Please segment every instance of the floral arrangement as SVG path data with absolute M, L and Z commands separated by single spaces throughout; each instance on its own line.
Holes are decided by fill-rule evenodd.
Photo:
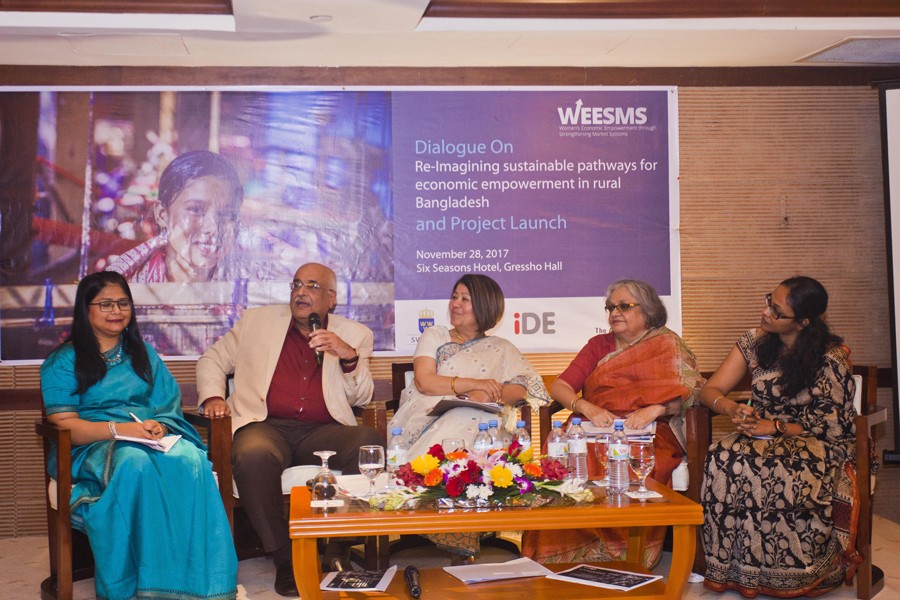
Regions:
M 399 467 L 395 475 L 402 483 L 404 487 L 371 497 L 370 506 L 385 510 L 394 510 L 428 501 L 437 501 L 440 506 L 473 506 L 512 505 L 533 506 L 560 498 L 569 499 L 577 503 L 593 501 L 593 494 L 578 483 L 566 479 L 569 470 L 558 461 L 547 457 L 534 458 L 531 448 L 525 449 L 514 440 L 506 450 L 493 450 L 486 454 L 474 453 L 463 449 L 445 454 L 441 445 L 434 445 L 426 453 Z

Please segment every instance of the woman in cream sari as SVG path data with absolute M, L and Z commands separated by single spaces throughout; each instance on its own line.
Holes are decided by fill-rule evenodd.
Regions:
M 504 300 L 500 287 L 486 275 L 466 274 L 455 283 L 449 304 L 450 329 L 439 325 L 425 330 L 419 340 L 414 359 L 414 382 L 401 394 L 400 407 L 387 428 L 401 427 L 409 449 L 407 457 L 411 460 L 447 438 L 462 438 L 466 448 L 471 449 L 479 424 L 496 416 L 486 411 L 464 407 L 454 408 L 438 416 L 428 416 L 429 411 L 444 397 L 462 395 L 479 403 L 494 402 L 502 404 L 501 426 L 508 432 L 514 431 L 516 416 L 515 404 L 524 398 L 534 412 L 550 401 L 542 379 L 512 343 L 496 336 L 487 336 L 485 332 L 496 326 L 503 314 Z M 470 556 L 478 554 L 480 533 L 427 535 L 427 537 L 449 552 Z
M 641 429 L 656 420 L 654 447 L 656 462 L 650 477 L 666 485 L 671 485 L 671 475 L 684 456 L 682 407 L 692 404 L 702 382 L 694 355 L 679 336 L 665 327 L 667 312 L 655 290 L 647 283 L 635 280 L 620 280 L 610 285 L 607 291 L 606 309 L 609 314 L 610 333 L 592 337 L 568 367 L 551 386 L 551 397 L 600 428 L 611 426 L 615 418 L 624 418 L 626 428 Z M 522 553 L 540 562 L 592 562 L 624 559 L 628 538 L 625 528 L 586 528 L 577 530 L 524 532 Z M 647 566 L 655 565 L 660 555 L 666 528 L 656 527 L 647 532 L 644 562 Z M 589 464 L 594 462 L 596 453 L 588 451 Z
M 504 405 L 500 425 L 511 433 L 514 429 L 516 418 L 515 404 L 524 398 L 534 411 L 550 401 L 542 379 L 513 344 L 498 336 L 488 336 L 484 333 L 496 326 L 503 314 L 504 300 L 500 287 L 489 276 L 469 274 L 457 281 L 450 299 L 448 312 L 452 329 L 437 325 L 426 329 L 419 340 L 414 358 L 414 381 L 401 395 L 399 409 L 387 428 L 402 427 L 409 448 L 408 455 L 410 459 L 424 453 L 432 446 L 447 438 L 461 438 L 470 450 L 480 422 L 496 417 L 486 411 L 473 408 L 455 408 L 439 416 L 428 416 L 429 411 L 444 397 L 462 395 L 479 403 L 494 402 Z

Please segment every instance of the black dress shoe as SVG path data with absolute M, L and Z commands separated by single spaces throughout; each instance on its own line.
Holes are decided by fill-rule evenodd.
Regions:
M 292 563 L 288 562 L 276 566 L 276 575 L 274 589 L 279 595 L 287 597 L 299 597 L 299 593 L 294 576 Z

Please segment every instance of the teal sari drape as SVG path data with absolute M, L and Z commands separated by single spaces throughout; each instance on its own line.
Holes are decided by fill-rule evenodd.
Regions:
M 167 454 L 136 443 L 105 440 L 72 448 L 73 489 L 71 502 L 73 527 L 88 534 L 95 560 L 95 586 L 98 600 L 144 599 L 186 600 L 203 599 L 232 599 L 236 597 L 237 562 L 231 534 L 203 442 L 182 416 L 179 386 L 154 350 L 146 345 L 153 370 L 152 386 L 133 371 L 129 358 L 108 370 L 106 377 L 82 394 L 75 394 L 74 350 L 67 344 L 50 355 L 41 368 L 41 386 L 47 414 L 74 412 L 87 421 L 131 422 L 130 412 L 142 419 L 154 419 L 166 425 L 170 433 L 183 435 Z M 50 470 L 55 475 L 57 465 L 51 463 Z

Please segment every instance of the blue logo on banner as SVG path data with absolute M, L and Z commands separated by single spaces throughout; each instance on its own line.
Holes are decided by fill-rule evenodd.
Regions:
M 434 326 L 435 322 L 434 317 L 434 312 L 427 308 L 419 311 L 418 328 L 420 333 L 423 333 L 425 329 Z

